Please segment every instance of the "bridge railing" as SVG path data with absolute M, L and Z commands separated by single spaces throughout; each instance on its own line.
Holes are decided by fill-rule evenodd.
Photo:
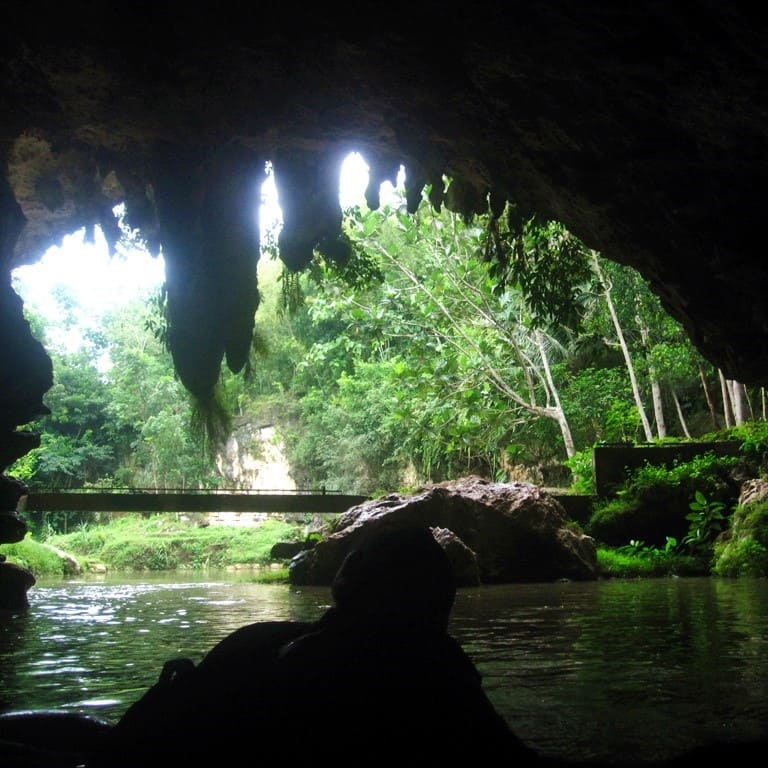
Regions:
M 93 489 L 89 488 L 41 492 L 32 492 L 20 498 L 17 510 L 47 511 L 199 512 L 336 513 L 340 513 L 367 500 L 366 496 L 330 492 L 324 489 L 278 490 L 244 489 Z
M 277 488 L 273 489 L 257 488 L 227 488 L 223 487 L 209 488 L 192 488 L 188 487 L 172 488 L 165 487 L 161 488 L 129 486 L 110 486 L 74 486 L 62 488 L 56 487 L 39 487 L 31 488 L 29 492 L 32 495 L 56 494 L 60 493 L 75 494 L 110 493 L 129 494 L 197 494 L 202 495 L 215 494 L 261 495 L 280 495 L 284 494 L 297 495 L 324 495 L 328 494 L 345 495 L 340 491 L 324 487 L 316 488 Z

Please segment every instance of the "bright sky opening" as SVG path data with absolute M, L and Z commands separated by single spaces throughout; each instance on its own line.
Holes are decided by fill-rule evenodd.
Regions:
M 118 308 L 138 297 L 149 297 L 161 287 L 165 278 L 165 268 L 162 255 L 155 257 L 143 248 L 118 249 L 118 253 L 111 256 L 105 239 L 100 229 L 96 227 L 94 243 L 84 242 L 84 229 L 64 237 L 61 246 L 52 246 L 36 264 L 16 268 L 12 274 L 14 287 L 29 308 L 39 313 L 48 321 L 50 341 L 71 352 L 83 344 L 83 329 L 100 327 L 104 313 Z M 341 166 L 339 201 L 342 209 L 364 203 L 364 193 L 368 183 L 369 169 L 360 153 L 351 153 Z M 262 203 L 258 214 L 261 231 L 271 233 L 276 238 L 283 221 L 273 176 L 268 171 L 262 190 Z M 65 297 L 71 302 L 75 325 L 67 330 L 63 327 L 66 313 L 57 296 Z M 381 189 L 382 203 L 397 199 L 394 186 L 386 181 Z M 401 188 L 404 178 L 402 167 L 396 184 Z
M 19 267 L 13 271 L 13 285 L 28 307 L 48 320 L 50 340 L 72 352 L 82 345 L 83 329 L 100 327 L 104 314 L 140 297 L 149 297 L 161 286 L 165 278 L 165 268 L 162 256 L 154 257 L 146 250 L 137 248 L 110 256 L 108 245 L 100 228 L 95 228 L 94 242 L 85 242 L 83 229 L 64 237 L 61 246 L 52 246 L 36 264 Z M 66 304 L 70 304 L 74 323 L 69 329 L 65 328 L 67 311 Z

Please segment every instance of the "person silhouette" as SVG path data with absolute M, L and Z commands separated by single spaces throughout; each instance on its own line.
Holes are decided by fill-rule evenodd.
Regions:
M 191 661 L 168 663 L 165 676 L 121 717 L 101 752 L 88 763 L 89 768 L 182 763 L 187 767 L 216 764 L 254 753 L 266 759 L 328 760 L 335 765 L 422 758 L 440 762 L 488 756 L 514 760 L 517 765 L 533 763 L 537 756 L 512 731 L 484 692 L 481 677 L 473 662 L 447 630 L 457 590 L 450 559 L 428 527 L 371 524 L 344 559 L 331 584 L 332 604 L 316 622 L 258 622 L 238 629 L 210 650 L 196 668 Z
M 302 733 L 299 745 L 291 751 L 296 758 L 327 758 L 338 765 L 375 757 L 378 762 L 419 758 L 454 763 L 459 759 L 475 759 L 484 756 L 516 760 L 517 764 L 534 762 L 538 757 L 513 732 L 485 694 L 478 669 L 447 629 L 456 593 L 452 563 L 427 526 L 369 524 L 369 530 L 343 561 L 331 585 L 334 605 L 322 616 L 314 630 L 289 641 L 279 652 L 278 663 L 280 685 L 276 700 L 274 732 L 287 742 L 292 732 Z

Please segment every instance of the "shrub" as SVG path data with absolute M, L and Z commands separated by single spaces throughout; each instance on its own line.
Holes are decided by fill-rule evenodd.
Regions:
M 723 510 L 733 507 L 738 497 L 738 488 L 729 473 L 739 462 L 738 457 L 718 457 L 709 451 L 686 462 L 677 461 L 670 467 L 648 464 L 629 474 L 624 486 L 618 491 L 615 498 L 596 502 L 593 506 L 593 513 L 586 527 L 588 533 L 604 543 L 614 546 L 621 546 L 633 539 L 644 541 L 655 547 L 664 547 L 668 536 L 680 540 L 689 535 L 692 521 L 688 519 L 691 501 L 696 499 L 697 492 L 702 494 L 709 504 L 723 504 Z
M 682 546 L 694 552 L 710 549 L 717 535 L 722 531 L 725 524 L 725 503 L 717 501 L 708 501 L 701 491 L 696 490 L 694 500 L 688 505 L 691 511 L 686 517 L 690 524 L 688 532 L 682 542 Z
M 736 541 L 715 545 L 715 561 L 711 571 L 715 575 L 726 577 L 742 577 L 746 576 L 759 577 L 768 577 L 768 548 L 753 539 L 741 539 Z
M 708 563 L 696 557 L 678 553 L 676 540 L 669 537 L 663 549 L 650 546 L 639 540 L 633 540 L 628 545 L 612 549 L 598 547 L 597 553 L 598 567 L 603 577 L 631 578 L 671 576 L 693 576 L 706 575 L 710 572 Z
M 101 526 L 85 526 L 72 533 L 64 535 L 53 535 L 48 537 L 47 541 L 53 545 L 82 556 L 87 556 L 98 558 L 102 551 L 106 541 L 105 527 Z M 61 542 L 66 542 L 66 547 L 61 546 Z
M 595 487 L 593 465 L 593 449 L 589 448 L 584 450 L 577 452 L 571 457 L 565 460 L 564 465 L 570 469 L 573 480 L 571 484 L 571 490 L 575 493 L 586 495 L 595 495 Z
M 759 467 L 765 467 L 768 454 L 768 422 L 762 421 L 751 421 L 730 429 L 730 437 L 741 441 L 740 452 L 749 460 L 753 462 Z

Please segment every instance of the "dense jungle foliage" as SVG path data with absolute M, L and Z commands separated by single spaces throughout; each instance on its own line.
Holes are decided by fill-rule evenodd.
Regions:
M 259 423 L 274 422 L 284 442 L 293 474 L 300 485 L 371 494 L 474 473 L 499 480 L 517 478 L 565 487 L 585 476 L 594 443 L 696 438 L 722 428 L 765 419 L 764 392 L 729 381 L 700 356 L 637 273 L 599 257 L 556 222 L 523 217 L 512 207 L 497 219 L 487 216 L 470 221 L 422 203 L 415 215 L 406 214 L 404 200 L 395 195 L 392 202 L 373 212 L 364 203 L 346 210 L 344 240 L 326 245 L 306 274 L 282 272 L 267 243 L 261 257 L 259 306 L 252 357 L 244 375 L 232 375 L 224 366 L 218 393 L 223 412 Z M 214 459 L 218 446 L 202 437 L 200 413 L 174 374 L 164 340 L 163 295 L 117 309 L 73 351 L 60 343 L 61 334 L 31 307 L 25 307 L 34 332 L 54 357 L 55 384 L 44 398 L 52 413 L 30 427 L 42 435 L 42 446 L 21 458 L 8 472 L 36 488 L 108 485 L 155 488 L 217 487 L 225 482 Z M 68 325 L 74 324 L 77 308 L 66 294 L 58 296 Z
M 765 424 L 765 392 L 727 379 L 702 358 L 638 273 L 600 257 L 558 223 L 524 215 L 514 206 L 470 221 L 424 202 L 413 216 L 407 213 L 404 197 L 395 190 L 385 205 L 371 211 L 364 202 L 344 209 L 344 237 L 323 245 L 306 274 L 281 270 L 270 237 L 265 237 L 258 278 L 261 295 L 252 354 L 243 376 L 223 370 L 218 389 L 220 426 L 225 436 L 232 417 L 276 426 L 297 484 L 371 496 L 474 473 L 497 480 L 518 479 L 590 493 L 592 446 L 605 442 L 649 443 L 710 437 Z M 116 309 L 73 351 L 56 340 L 61 336 L 33 307 L 25 307 L 31 326 L 54 359 L 55 382 L 45 399 L 52 412 L 31 426 L 43 442 L 6 471 L 34 489 L 109 486 L 167 489 L 231 487 L 216 460 L 220 450 L 210 419 L 180 386 L 164 343 L 163 294 Z M 661 550 L 670 534 L 677 544 L 689 534 L 684 522 L 661 532 L 644 519 L 639 545 Z M 692 484 L 678 494 L 684 519 L 698 489 L 708 504 L 721 499 L 716 490 Z M 593 528 L 615 545 L 611 532 L 611 505 L 598 509 Z M 46 521 L 52 534 L 90 521 L 50 514 Z M 72 324 L 77 307 L 63 294 L 59 300 Z

